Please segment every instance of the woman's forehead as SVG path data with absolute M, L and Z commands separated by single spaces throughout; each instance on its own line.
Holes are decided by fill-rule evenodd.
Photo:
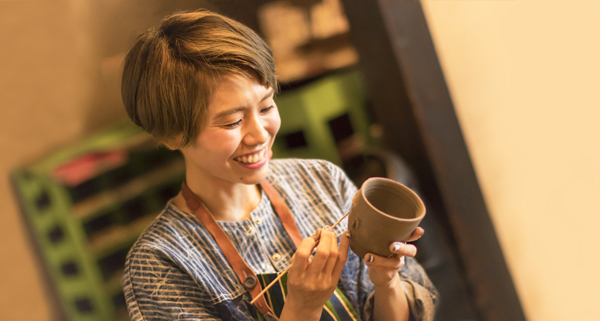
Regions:
M 222 77 L 213 94 L 210 102 L 208 106 L 208 111 L 210 115 L 216 115 L 233 108 L 238 108 L 249 107 L 254 104 L 257 104 L 272 95 L 274 89 L 263 86 L 255 77 L 245 77 L 241 75 L 227 75 Z

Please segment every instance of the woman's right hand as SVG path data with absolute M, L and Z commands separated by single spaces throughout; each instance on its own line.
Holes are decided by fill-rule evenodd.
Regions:
M 291 267 L 288 273 L 287 280 L 288 295 L 281 315 L 280 320 L 319 320 L 323 309 L 323 305 L 328 301 L 337 286 L 340 275 L 346 262 L 350 239 L 346 236 L 347 230 L 343 235 L 338 249 L 337 236 L 327 228 L 318 230 L 316 234 L 303 240 L 292 259 Z M 311 255 L 316 245 L 315 257 Z

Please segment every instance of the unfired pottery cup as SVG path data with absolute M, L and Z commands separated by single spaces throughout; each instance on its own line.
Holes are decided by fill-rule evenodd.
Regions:
M 387 178 L 375 177 L 365 181 L 354 197 L 348 220 L 348 226 L 351 236 L 350 248 L 362 259 L 368 252 L 382 256 L 389 256 L 393 254 L 388 247 L 393 242 L 406 242 L 426 214 L 425 206 L 417 194 L 403 184 Z

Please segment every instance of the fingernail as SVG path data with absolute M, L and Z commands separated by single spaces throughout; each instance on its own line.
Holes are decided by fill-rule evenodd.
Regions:
M 325 226 L 323 229 L 327 231 L 331 231 L 331 227 L 329 226 Z
M 347 231 L 346 233 L 346 237 L 350 239 L 351 237 L 350 231 Z
M 375 259 L 373 255 L 368 255 L 367 262 L 372 263 L 374 260 Z
M 404 265 L 405 263 L 405 258 L 403 255 L 401 258 L 401 264 Z
M 393 246 L 392 252 L 396 252 L 400 250 L 402 248 L 403 244 L 399 242 L 395 242 Z

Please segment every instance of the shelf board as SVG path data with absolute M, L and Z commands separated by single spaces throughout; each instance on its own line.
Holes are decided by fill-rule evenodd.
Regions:
M 182 159 L 176 159 L 165 166 L 150 172 L 112 190 L 104 191 L 84 201 L 74 204 L 72 208 L 72 213 L 75 218 L 82 219 L 91 218 L 95 213 L 99 213 L 102 209 L 110 207 L 115 204 L 122 203 L 141 194 L 150 186 L 155 186 L 168 181 L 174 177 L 184 172 L 184 164 Z
M 109 228 L 97 234 L 96 236 L 92 237 L 88 243 L 88 247 L 93 256 L 97 257 L 101 257 L 113 251 L 118 248 L 121 248 L 130 244 L 133 244 L 146 227 L 154 220 L 157 214 L 152 215 L 147 215 L 136 220 L 127 225 L 117 225 Z

